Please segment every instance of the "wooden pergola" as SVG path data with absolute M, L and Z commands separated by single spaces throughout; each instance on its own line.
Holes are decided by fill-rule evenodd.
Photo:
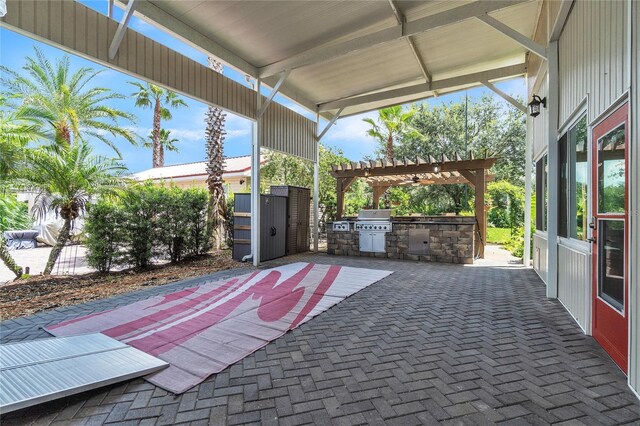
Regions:
M 484 247 L 486 243 L 486 221 L 484 196 L 487 182 L 493 180 L 494 176 L 488 174 L 488 170 L 494 165 L 498 158 L 483 158 L 475 159 L 470 155 L 468 160 L 462 160 L 457 153 L 452 161 L 445 156 L 438 160 L 431 156 L 426 160 L 419 157 L 413 160 L 407 158 L 390 160 L 372 160 L 333 165 L 331 173 L 336 178 L 337 190 L 337 206 L 336 219 L 341 220 L 343 214 L 345 194 L 356 178 L 363 178 L 373 188 L 373 207 L 378 209 L 380 197 L 391 187 L 411 185 L 456 184 L 467 184 L 475 189 L 475 215 L 477 222 L 480 236 L 479 253 L 482 258 L 484 254 Z

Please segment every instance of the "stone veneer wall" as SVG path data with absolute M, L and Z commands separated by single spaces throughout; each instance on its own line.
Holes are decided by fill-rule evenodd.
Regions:
M 456 223 L 452 219 L 434 223 L 424 222 L 393 222 L 393 230 L 386 234 L 386 253 L 359 252 L 359 232 L 352 229 L 348 232 L 334 232 L 329 224 L 327 234 L 327 254 L 334 255 L 361 256 L 435 262 L 472 264 L 474 253 L 475 223 Z M 428 255 L 409 254 L 409 229 L 430 229 Z

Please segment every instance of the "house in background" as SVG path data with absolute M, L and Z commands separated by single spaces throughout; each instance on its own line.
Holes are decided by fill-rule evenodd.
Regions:
M 171 183 L 181 188 L 207 188 L 206 182 L 207 178 L 206 161 L 187 163 L 154 168 L 133 174 L 132 178 L 136 180 L 143 181 L 150 180 L 157 184 L 164 183 Z M 223 180 L 226 194 L 235 193 L 249 192 L 250 188 L 251 170 L 251 156 L 230 157 L 225 158 Z M 266 159 L 263 155 L 260 160 L 260 164 L 265 164 Z

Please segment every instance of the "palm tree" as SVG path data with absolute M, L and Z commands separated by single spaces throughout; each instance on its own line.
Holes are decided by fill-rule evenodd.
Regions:
M 62 249 L 69 239 L 72 221 L 80 216 L 85 210 L 91 198 L 96 195 L 113 193 L 124 185 L 123 175 L 126 169 L 114 159 L 101 156 L 94 156 L 90 147 L 85 141 L 80 141 L 69 146 L 58 144 L 43 146 L 35 150 L 30 154 L 28 167 L 25 172 L 23 177 L 29 187 L 36 191 L 35 212 L 41 216 L 51 211 L 60 216 L 64 221 L 55 244 L 51 251 L 44 271 L 44 275 L 49 275 L 59 256 Z
M 51 137 L 56 143 L 70 145 L 84 140 L 88 137 L 96 138 L 111 147 L 119 156 L 120 154 L 113 140 L 107 136 L 120 137 L 135 145 L 137 136 L 129 130 L 119 125 L 119 120 L 124 120 L 130 123 L 135 123 L 135 116 L 104 104 L 125 97 L 106 88 L 92 87 L 90 83 L 102 72 L 85 67 L 71 72 L 69 56 L 65 55 L 52 64 L 38 47 L 34 47 L 35 58 L 27 57 L 25 66 L 19 72 L 0 65 L 0 70 L 4 72 L 0 82 L 18 103 L 23 109 L 23 117 L 39 123 L 42 130 L 48 129 Z
M 42 136 L 37 125 L 23 117 L 23 109 L 17 109 L 9 111 L 4 109 L 0 109 L 0 190 L 11 178 L 15 177 L 19 168 L 24 162 L 27 145 L 28 143 L 37 139 Z M 0 258 L 7 267 L 15 274 L 18 279 L 23 275 L 23 268 L 18 265 L 12 257 L 7 248 L 6 241 L 1 231 L 0 234 Z M 6 103 L 6 98 L 0 95 L 0 107 L 4 107 Z M 0 199 L 0 203 L 7 200 Z M 6 217 L 2 219 L 11 219 Z M 6 213 L 6 209 L 2 210 Z
M 153 157 L 152 164 L 154 168 L 164 166 L 164 149 L 161 142 L 161 119 L 169 120 L 173 117 L 169 108 L 179 108 L 187 105 L 176 93 L 150 83 L 128 82 L 139 90 L 131 95 L 135 97 L 135 105 L 138 107 L 153 109 L 153 127 L 152 131 L 153 147 Z
M 6 97 L 0 95 L 0 183 L 6 182 L 10 177 L 14 175 L 19 167 L 23 163 L 28 143 L 45 137 L 38 124 L 25 117 L 23 108 L 12 109 L 8 110 L 4 108 L 7 104 Z
M 179 150 L 176 144 L 180 140 L 171 136 L 171 130 L 161 129 L 160 132 L 160 144 L 163 150 L 175 152 L 178 152 Z M 154 137 L 153 132 L 148 135 L 148 141 L 145 141 L 143 144 L 145 148 L 153 148 Z
M 370 118 L 364 118 L 363 121 L 367 122 L 371 127 L 367 132 L 367 134 L 379 140 L 384 147 L 386 159 L 390 161 L 394 160 L 394 139 L 407 135 L 415 135 L 418 133 L 410 124 L 411 119 L 415 113 L 414 109 L 407 110 L 403 110 L 402 106 L 394 106 L 378 110 L 379 115 L 377 122 Z
M 207 166 L 207 183 L 209 191 L 209 200 L 207 224 L 207 233 L 211 246 L 219 249 L 222 243 L 223 236 L 226 235 L 225 228 L 226 208 L 225 195 L 222 176 L 224 171 L 224 164 L 223 149 L 226 132 L 224 128 L 226 119 L 226 114 L 222 109 L 210 106 L 207 111 L 205 120 L 206 124 L 205 132 L 206 136 Z M 221 62 L 209 57 L 208 62 L 210 68 L 219 73 L 223 73 L 223 66 Z

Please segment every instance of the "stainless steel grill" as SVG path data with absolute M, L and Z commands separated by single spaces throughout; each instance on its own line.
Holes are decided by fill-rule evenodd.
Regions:
M 379 209 L 377 210 L 361 210 L 358 216 L 358 220 L 355 224 L 355 230 L 359 231 L 359 247 L 361 252 L 386 253 L 386 233 L 393 231 L 390 219 L 391 215 L 391 210 L 385 209 Z

